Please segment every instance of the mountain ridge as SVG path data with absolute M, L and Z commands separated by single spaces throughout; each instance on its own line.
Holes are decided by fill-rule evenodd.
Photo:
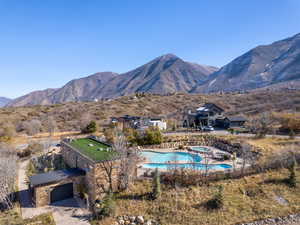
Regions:
M 8 106 L 17 107 L 15 106 L 34 105 L 40 104 L 42 105 L 53 104 L 76 101 L 92 101 L 95 99 L 112 98 L 132 94 L 136 92 L 142 92 L 162 94 L 177 92 L 184 92 L 188 93 L 194 86 L 204 82 L 212 72 L 216 71 L 218 68 L 211 66 L 206 66 L 187 62 L 173 54 L 167 54 L 156 58 L 147 63 L 128 72 L 120 74 L 112 72 L 101 72 L 78 79 L 72 80 L 60 88 L 43 90 L 30 93 L 13 100 Z
M 293 36 L 279 41 L 277 41 L 267 45 L 261 45 L 254 48 L 242 55 L 236 58 L 226 65 L 220 68 L 220 70 L 212 74 L 206 82 L 195 89 L 194 92 L 199 93 L 206 93 L 222 91 L 240 91 L 266 87 L 266 86 L 298 79 L 300 78 L 300 33 Z
M 175 92 L 194 93 L 202 93 L 225 92 L 244 91 L 269 88 L 275 89 L 288 88 L 300 88 L 300 33 L 291 37 L 271 43 L 267 45 L 260 45 L 250 50 L 238 57 L 219 69 L 220 68 L 185 61 L 174 54 L 166 54 L 158 57 L 145 64 L 125 73 L 119 74 L 112 72 L 102 72 L 78 79 L 72 80 L 60 88 L 34 92 L 28 94 L 14 100 L 7 105 L 10 106 L 39 105 L 78 101 L 92 101 L 95 99 L 101 99 L 114 98 L 139 92 L 153 93 L 162 95 Z
M 6 105 L 10 102 L 12 101 L 12 99 L 4 97 L 0 97 L 0 108 L 5 106 Z

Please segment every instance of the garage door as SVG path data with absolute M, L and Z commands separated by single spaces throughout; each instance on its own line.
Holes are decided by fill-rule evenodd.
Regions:
M 58 201 L 64 200 L 65 199 L 72 198 L 73 196 L 73 183 L 69 183 L 67 184 L 61 185 L 54 188 L 51 192 L 51 203 Z

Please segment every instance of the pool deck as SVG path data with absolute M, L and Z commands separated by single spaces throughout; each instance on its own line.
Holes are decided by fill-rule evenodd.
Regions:
M 212 158 L 211 153 L 214 154 L 229 154 L 229 153 L 213 147 L 211 146 L 196 146 L 198 147 L 202 147 L 210 149 L 211 150 L 207 152 L 195 151 L 196 150 L 178 149 L 171 148 L 163 149 L 143 149 L 140 151 L 148 151 L 166 153 L 182 152 L 196 154 L 201 156 L 202 160 L 199 164 L 208 164 L 212 165 L 221 164 L 227 164 L 237 169 L 241 168 L 242 162 L 242 158 L 237 158 L 233 163 L 233 160 L 228 160 L 220 161 Z M 139 171 L 138 174 L 153 170 L 154 169 L 147 168 L 143 168 L 142 165 L 146 163 L 154 163 L 145 158 L 140 162 L 138 166 Z M 171 164 L 175 164 L 175 163 L 179 164 L 188 163 L 187 161 L 178 161 L 174 162 L 168 162 Z M 214 169 L 210 171 L 212 171 L 216 172 L 221 171 L 227 171 L 232 169 Z M 165 171 L 167 170 L 160 169 L 160 171 Z M 191 147 L 197 147 L 195 146 L 188 146 Z

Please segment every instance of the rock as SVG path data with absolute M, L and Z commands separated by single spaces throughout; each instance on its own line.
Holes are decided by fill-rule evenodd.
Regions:
M 139 224 L 144 224 L 144 220 L 143 216 L 137 216 L 136 218 L 136 222 Z
M 130 216 L 129 219 L 129 221 L 133 223 L 134 221 L 135 223 L 136 217 L 134 216 Z
M 125 225 L 125 221 L 123 219 L 119 219 L 121 220 L 118 220 L 119 225 Z
M 145 225 L 152 225 L 152 221 L 151 220 L 147 220 L 149 221 L 146 221 Z
M 129 224 L 131 225 L 135 225 L 137 224 L 133 222 L 131 223 Z

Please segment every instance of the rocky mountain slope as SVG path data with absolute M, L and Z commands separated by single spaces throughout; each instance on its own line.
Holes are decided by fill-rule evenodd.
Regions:
M 41 105 L 54 104 L 66 102 L 79 101 L 85 101 L 92 100 L 91 96 L 93 95 L 96 88 L 102 89 L 105 84 L 118 75 L 117 73 L 109 72 L 103 72 L 101 73 L 97 73 L 87 77 L 73 80 L 69 82 L 61 88 L 55 89 L 50 89 L 39 91 L 33 92 L 21 97 L 14 100 L 6 106 L 11 106 L 18 107 L 16 106 L 35 105 Z
M 4 97 L 0 97 L 0 107 L 2 107 L 8 104 L 11 100 L 11 99 Z
M 255 89 L 272 85 L 272 87 L 278 86 L 282 86 L 284 82 L 294 81 L 292 83 L 297 86 L 300 82 L 300 33 L 290 38 L 275 42 L 269 45 L 258 46 L 239 57 L 223 67 L 218 71 L 211 75 L 209 79 L 204 84 L 197 87 L 192 91 L 194 92 L 203 93 L 221 91 L 234 91 Z M 274 85 L 279 84 L 281 85 Z
M 197 64 L 186 62 L 171 53 L 157 58 L 148 63 L 129 72 L 119 75 L 112 72 L 104 72 L 95 74 L 84 78 L 73 80 L 68 83 L 61 88 L 57 89 L 46 89 L 48 90 L 34 92 L 16 99 L 7 106 L 14 106 L 35 105 L 39 104 L 43 105 L 77 101 L 91 101 L 95 99 L 110 98 L 131 94 L 137 92 L 164 94 L 176 92 L 188 92 L 195 86 L 202 84 L 206 79 L 207 81 L 209 75 L 217 70 L 217 67 L 199 65 Z
M 146 64 L 126 73 L 120 75 L 110 72 L 97 73 L 91 76 L 71 81 L 61 88 L 34 92 L 16 99 L 9 104 L 9 106 L 40 105 L 68 102 L 81 101 L 91 101 L 95 99 L 111 98 L 128 95 L 139 92 L 162 94 L 162 95 L 176 92 L 193 93 L 206 93 L 223 91 L 228 92 L 236 91 L 253 90 L 264 88 L 278 89 L 282 88 L 299 89 L 300 85 L 300 33 L 294 36 L 268 45 L 259 46 L 249 51 L 218 70 L 216 67 L 199 65 L 194 63 L 187 62 L 172 54 L 163 55 L 153 60 Z
M 127 95 L 138 92 L 154 93 L 159 94 L 166 94 L 176 92 L 189 92 L 193 87 L 201 84 L 206 80 L 211 73 L 218 69 L 214 67 L 204 66 L 183 61 L 183 60 L 176 56 L 171 54 L 167 54 L 157 58 L 146 64 L 138 68 L 117 77 L 107 84 L 101 91 L 97 92 L 98 97 L 104 97 L 108 98 Z

